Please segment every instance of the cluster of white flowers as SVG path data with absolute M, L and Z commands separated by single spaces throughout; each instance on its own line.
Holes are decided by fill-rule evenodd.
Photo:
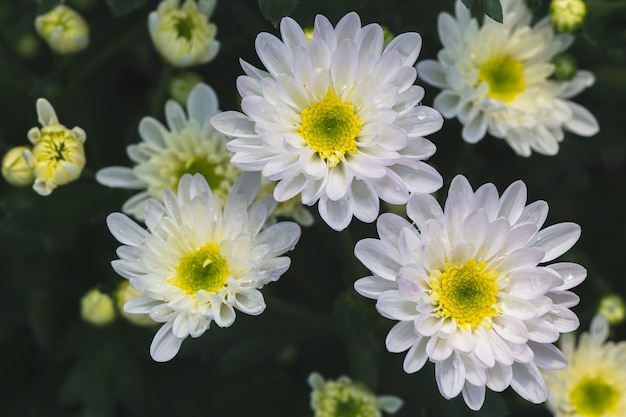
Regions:
M 106 220 L 110 233 L 121 243 L 111 267 L 126 280 L 113 298 L 94 289 L 82 299 L 81 317 L 95 325 L 109 324 L 115 317 L 115 302 L 134 324 L 162 323 L 149 348 L 154 361 L 172 360 L 187 337 L 198 338 L 215 322 L 220 328 L 233 325 L 237 311 L 259 316 L 267 306 L 260 289 L 281 277 L 291 265 L 286 253 L 294 248 L 302 231 L 297 223 L 279 220 L 286 216 L 308 226 L 314 219 L 305 207 L 317 204 L 320 218 L 335 231 L 345 230 L 354 218 L 376 225 L 379 237 L 358 241 L 354 254 L 372 273 L 354 282 L 356 292 L 375 301 L 380 315 L 397 321 L 384 341 L 389 352 L 406 352 L 403 369 L 412 374 L 433 361 L 439 392 L 448 399 L 461 395 L 472 410 L 481 409 L 487 388 L 499 392 L 509 387 L 534 404 L 546 401 L 556 416 L 624 416 L 626 374 L 613 366 L 626 358 L 625 346 L 606 344 L 609 324 L 599 316 L 575 351 L 572 338 L 563 338 L 563 353 L 552 343 L 580 325 L 572 309 L 580 299 L 569 290 L 584 281 L 587 270 L 573 262 L 552 262 L 572 247 L 582 233 L 575 223 L 560 223 L 544 228 L 549 206 L 544 200 L 527 204 L 526 184 L 517 180 L 500 195 L 492 183 L 474 190 L 462 174 L 453 179 L 443 208 L 432 194 L 443 186 L 443 177 L 425 161 L 436 153 L 436 146 L 426 137 L 441 129 L 444 117 L 460 119 L 463 140 L 475 144 L 487 134 L 505 140 L 518 155 L 557 154 L 565 130 L 587 137 L 599 131 L 597 121 L 589 111 L 569 99 L 595 83 L 592 72 L 578 70 L 570 79 L 553 78 L 555 56 L 569 48 L 574 36 L 554 30 L 574 31 L 582 22 L 580 1 L 553 2 L 552 15 L 532 25 L 532 14 L 523 0 L 502 0 L 504 23 L 485 18 L 482 24 L 457 0 L 455 14 L 441 13 L 437 24 L 443 48 L 434 60 L 417 61 L 422 42 L 420 34 L 408 31 L 388 40 L 380 24 L 363 25 L 357 13 L 348 13 L 335 25 L 319 14 L 309 32 L 287 16 L 280 23 L 280 38 L 266 32 L 257 35 L 255 47 L 263 69 L 243 61 L 236 87 L 241 96 L 241 111 L 220 111 L 216 92 L 196 74 L 187 73 L 174 90 L 178 99 L 165 102 L 165 123 L 147 116 L 138 123 L 141 141 L 126 148 L 133 167 L 112 166 L 98 170 L 96 180 L 107 187 L 139 190 Z M 48 100 L 36 100 L 40 128 L 32 128 L 27 135 L 33 146 L 12 149 L 3 159 L 2 173 L 12 185 L 31 185 L 42 196 L 79 177 L 85 165 L 84 130 L 62 126 Z M 216 25 L 210 22 L 217 0 L 163 0 L 148 17 L 148 31 L 157 50 L 171 66 L 186 67 L 211 62 L 219 51 Z M 317 373 L 310 375 L 311 405 L 318 417 L 347 415 L 379 417 L 383 412 L 394 413 L 403 405 L 399 397 L 374 395 L 367 387 L 346 377 L 327 382 Z M 87 47 L 89 30 L 84 18 L 62 4 L 36 19 L 37 31 L 57 53 L 69 54 Z M 441 90 L 432 108 L 422 104 L 424 89 L 414 83 L 418 77 Z M 408 220 L 398 214 L 380 213 L 380 201 L 405 206 Z

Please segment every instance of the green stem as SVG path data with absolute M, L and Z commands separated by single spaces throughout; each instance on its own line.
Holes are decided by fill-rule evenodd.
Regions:
M 167 97 L 168 93 L 168 89 L 173 73 L 173 67 L 165 62 L 162 68 L 155 95 L 152 101 L 150 109 L 150 115 L 158 119 L 163 109 L 163 104 Z

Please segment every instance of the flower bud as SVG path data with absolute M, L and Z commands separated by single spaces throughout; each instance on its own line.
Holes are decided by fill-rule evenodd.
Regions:
M 80 302 L 81 306 L 81 316 L 83 320 L 96 326 L 104 326 L 112 323 L 115 318 L 115 311 L 113 301 L 110 296 L 101 292 L 97 289 L 92 289 L 84 295 Z
M 86 133 L 79 127 L 75 127 L 71 130 L 60 124 L 53 107 L 47 100 L 39 98 L 36 105 L 39 120 L 42 125 L 41 129 L 36 126 L 28 131 L 28 137 L 33 145 L 33 150 L 24 150 L 24 157 L 28 165 L 33 171 L 35 178 L 33 189 L 40 195 L 47 196 L 59 185 L 63 185 L 73 181 L 80 177 L 86 162 L 83 143 L 86 139 Z
M 621 323 L 624 319 L 626 315 L 626 306 L 623 299 L 618 295 L 613 294 L 605 297 L 601 299 L 598 311 L 600 315 L 604 316 L 609 324 L 614 325 Z
M 80 51 L 86 48 L 89 42 L 89 29 L 88 25 L 81 15 L 72 9 L 62 4 L 60 4 L 45 14 L 38 16 L 35 20 L 35 28 L 37 32 L 48 44 L 54 52 L 63 55 L 72 54 Z
M 216 56 L 219 50 L 220 44 L 215 38 L 217 31 L 217 25 L 209 22 L 209 18 L 215 6 L 215 0 L 208 1 L 204 0 L 199 4 L 192 0 L 185 0 L 183 4 L 179 6 L 179 0 L 163 0 L 159 5 L 156 11 L 150 13 L 148 19 L 148 26 L 151 38 L 155 47 L 165 60 L 174 66 L 179 68 L 192 66 L 209 62 Z
M 584 21 L 587 11 L 586 5 L 583 0 L 552 0 L 550 7 L 550 19 L 555 30 L 562 32 L 573 32 L 581 26 Z
M 2 160 L 2 174 L 6 181 L 10 184 L 18 187 L 32 185 L 34 178 L 33 170 L 28 165 L 23 156 L 24 151 L 29 150 L 29 146 L 18 146 L 20 147 L 15 147 L 6 152 Z

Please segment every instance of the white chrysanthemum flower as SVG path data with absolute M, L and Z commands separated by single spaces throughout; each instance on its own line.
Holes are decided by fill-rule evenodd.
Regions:
M 589 333 L 582 333 L 576 349 L 573 335 L 563 335 L 561 342 L 561 347 L 569 362 L 567 368 L 559 371 L 544 371 L 543 375 L 548 389 L 548 407 L 556 417 L 621 417 L 626 416 L 626 369 L 624 365 L 626 361 L 626 342 L 622 341 L 618 343 L 606 342 L 609 334 L 609 326 L 604 316 L 596 316 L 592 321 Z
M 260 290 L 266 284 L 278 280 L 290 265 L 289 257 L 280 256 L 293 248 L 300 236 L 300 226 L 291 222 L 280 222 L 262 229 L 276 204 L 270 195 L 252 204 L 260 188 L 260 176 L 245 172 L 236 181 L 225 204 L 212 192 L 203 176 L 183 175 L 176 194 L 168 189 L 163 192 L 163 203 L 150 199 L 145 206 L 146 231 L 122 213 L 114 213 L 108 216 L 107 225 L 117 240 L 123 244 L 116 250 L 120 259 L 112 262 L 113 269 L 123 277 L 129 279 L 131 285 L 143 295 L 132 298 L 124 306 L 125 311 L 132 314 L 149 314 L 154 321 L 164 323 L 154 337 L 150 350 L 154 361 L 168 361 L 176 355 L 183 340 L 189 336 L 196 338 L 203 334 L 214 320 L 219 327 L 231 326 L 235 319 L 235 309 L 250 315 L 259 315 L 265 310 L 265 303 Z
M 139 124 L 139 132 L 142 142 L 128 146 L 127 153 L 129 157 L 135 164 L 132 168 L 115 166 L 103 168 L 96 173 L 96 181 L 108 187 L 142 190 L 123 204 L 122 211 L 140 220 L 143 220 L 144 204 L 149 198 L 160 199 L 164 190 L 169 189 L 175 191 L 181 177 L 185 174 L 202 174 L 211 187 L 212 193 L 218 196 L 225 202 L 236 179 L 241 171 L 229 162 L 233 155 L 226 147 L 226 137 L 211 126 L 210 117 L 219 112 L 217 96 L 212 88 L 202 82 L 195 86 L 189 94 L 187 100 L 187 114 L 175 100 L 169 100 L 165 105 L 166 127 L 153 117 L 144 117 Z M 303 225 L 310 225 L 313 221 L 311 214 L 299 201 L 292 199 L 277 206 L 274 215 L 293 218 Z M 268 181 L 262 187 L 259 197 L 272 193 L 274 184 Z
M 256 41 L 256 51 L 267 72 L 242 61 L 242 66 L 246 75 L 238 77 L 237 86 L 242 98 L 242 113 L 231 111 L 217 115 L 211 120 L 216 129 L 235 138 L 226 144 L 235 154 L 231 162 L 245 171 L 259 171 L 272 181 L 279 181 L 274 191 L 274 197 L 280 202 L 299 195 L 303 204 L 312 205 L 319 201 L 319 214 L 334 230 L 341 230 L 348 226 L 353 216 L 365 222 L 372 222 L 379 215 L 379 199 L 395 204 L 405 204 L 410 192 L 434 192 L 442 186 L 442 179 L 438 172 L 422 161 L 435 153 L 435 145 L 422 137 L 441 129 L 442 116 L 433 109 L 419 104 L 424 92 L 422 87 L 415 85 L 416 72 L 413 66 L 421 47 L 421 36 L 416 33 L 403 33 L 384 47 L 383 29 L 375 23 L 362 27 L 357 13 L 349 13 L 333 28 L 325 16 L 316 16 L 313 36 L 308 42 L 301 27 L 291 18 L 283 18 L 280 25 L 282 40 L 268 33 L 258 34 Z
M 202 174 L 208 182 L 213 192 L 225 201 L 240 171 L 229 162 L 233 154 L 225 148 L 226 137 L 211 126 L 210 117 L 219 112 L 217 96 L 211 86 L 201 83 L 194 87 L 187 99 L 187 114 L 175 100 L 168 100 L 165 106 L 166 127 L 153 117 L 144 117 L 139 124 L 139 132 L 142 142 L 128 146 L 127 153 L 130 159 L 135 163 L 134 167 L 108 167 L 98 171 L 96 177 L 98 182 L 109 187 L 142 190 L 124 204 L 122 210 L 138 219 L 143 219 L 145 201 L 151 198 L 160 199 L 165 189 L 175 190 L 183 174 Z
M 217 26 L 209 21 L 218 0 L 200 0 L 200 4 L 193 0 L 185 0 L 181 6 L 179 0 L 162 0 L 156 11 L 151 12 L 148 17 L 148 27 L 152 41 L 159 53 L 171 64 L 176 67 L 187 67 L 206 63 L 214 59 L 220 49 L 220 44 L 215 38 L 217 31 Z
M 579 324 L 578 317 L 568 308 L 578 304 L 578 297 L 568 290 L 586 278 L 586 270 L 577 264 L 564 262 L 541 266 L 566 252 L 579 239 L 580 227 L 573 223 L 560 223 L 540 230 L 548 214 L 548 206 L 543 200 L 526 205 L 526 187 L 522 181 L 514 182 L 500 197 L 493 183 L 484 185 L 474 192 L 465 177 L 459 175 L 452 181 L 444 210 L 430 194 L 414 194 L 407 204 L 407 213 L 413 223 L 391 213 L 381 215 L 376 225 L 381 239 L 365 239 L 357 243 L 354 254 L 374 273 L 355 282 L 355 289 L 363 296 L 377 300 L 376 308 L 383 317 L 401 321 L 387 334 L 386 345 L 390 353 L 407 351 L 403 369 L 408 373 L 416 372 L 429 360 L 434 363 L 437 383 L 442 396 L 449 399 L 461 394 L 470 408 L 476 410 L 482 406 L 486 386 L 494 391 L 501 391 L 510 386 L 527 400 L 538 404 L 546 399 L 546 388 L 538 368 L 559 369 L 567 364 L 563 355 L 552 343 L 558 339 L 560 333 L 575 330 Z
M 387 395 L 377 396 L 367 387 L 363 383 L 355 382 L 344 375 L 336 380 L 325 381 L 321 375 L 314 372 L 308 377 L 308 382 L 312 389 L 311 396 L 311 408 L 315 412 L 314 417 L 342 417 L 346 416 L 365 417 L 382 417 L 381 411 L 391 414 L 395 413 L 402 407 L 403 402 L 399 397 Z
M 33 188 L 37 193 L 43 196 L 49 195 L 57 186 L 66 184 L 79 178 L 85 165 L 86 159 L 83 145 L 86 139 L 86 133 L 79 127 L 75 127 L 71 130 L 60 124 L 53 107 L 46 99 L 41 98 L 36 101 L 38 120 L 42 126 L 41 128 L 34 127 L 27 132 L 28 138 L 33 145 L 32 150 L 24 150 L 23 155 L 27 163 L 32 170 L 35 177 Z
M 37 32 L 46 42 L 54 52 L 64 55 L 78 52 L 86 48 L 89 42 L 89 27 L 87 23 L 79 13 L 64 4 L 59 4 L 44 15 L 38 16 L 35 20 L 35 28 Z
M 564 34 L 555 35 L 548 18 L 543 19 L 534 26 L 530 26 L 532 16 L 523 0 L 502 0 L 504 24 L 498 23 L 486 17 L 481 27 L 461 2 L 456 0 L 456 19 L 447 13 L 439 14 L 439 35 L 444 48 L 438 53 L 438 61 L 428 60 L 418 63 L 417 67 L 420 78 L 443 90 L 436 98 L 434 105 L 446 118 L 457 117 L 464 126 L 462 134 L 464 140 L 472 144 L 480 141 L 488 131 L 493 137 L 505 139 L 518 155 L 529 156 L 532 150 L 549 156 L 558 153 L 558 145 L 564 138 L 563 128 L 582 136 L 591 136 L 598 132 L 598 123 L 589 111 L 569 99 L 594 83 L 594 75 L 588 71 L 580 71 L 570 80 L 561 82 L 549 79 L 554 70 L 553 57 L 568 48 L 574 37 Z

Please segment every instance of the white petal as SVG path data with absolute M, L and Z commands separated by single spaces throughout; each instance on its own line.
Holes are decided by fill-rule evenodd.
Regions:
M 572 288 L 578 285 L 583 282 L 587 275 L 586 269 L 580 265 L 574 263 L 567 262 L 555 263 L 546 267 L 551 269 L 561 276 L 565 282 L 560 286 L 553 289 L 555 290 L 567 290 Z
M 234 137 L 257 137 L 258 135 L 255 130 L 255 124 L 249 117 L 239 112 L 233 111 L 228 111 L 217 114 L 211 118 L 211 123 L 214 128 L 223 134 Z
M 218 101 L 217 96 L 212 87 L 204 83 L 198 83 L 190 92 L 187 99 L 187 108 L 190 119 L 196 120 L 201 127 L 203 126 L 206 121 L 218 111 Z
M 473 385 L 468 382 L 465 382 L 462 391 L 463 398 L 468 407 L 474 411 L 478 411 L 482 406 L 484 402 L 485 396 L 485 386 L 483 385 L 477 386 Z
M 306 45 L 306 39 L 302 29 L 297 23 L 296 21 L 289 17 L 284 17 L 286 18 L 281 19 L 280 26 L 281 37 L 283 41 L 290 50 L 294 50 L 298 46 Z
M 465 368 L 461 359 L 455 354 L 450 356 L 445 360 L 435 364 L 435 370 L 437 383 L 439 390 L 444 397 L 444 398 L 449 399 L 456 397 L 461 391 L 465 382 Z
M 423 80 L 432 85 L 439 88 L 443 88 L 447 86 L 445 75 L 445 71 L 441 64 L 437 61 L 433 60 L 424 60 L 417 64 L 418 77 Z
M 362 296 L 372 299 L 376 299 L 383 293 L 387 291 L 398 290 L 398 284 L 394 281 L 389 280 L 376 276 L 369 276 L 360 279 L 355 282 L 354 285 L 355 290 Z
M 570 101 L 565 102 L 572 112 L 572 118 L 564 124 L 567 129 L 581 136 L 592 136 L 599 132 L 599 126 L 597 121 L 593 115 L 588 110 L 581 106 Z
M 239 310 L 247 314 L 252 315 L 259 315 L 264 311 L 266 306 L 263 296 L 261 292 L 255 289 L 247 291 L 237 293 L 234 298 L 234 306 Z
M 96 180 L 101 184 L 109 187 L 131 189 L 143 189 L 147 188 L 147 184 L 144 181 L 137 178 L 132 168 L 115 166 L 113 167 L 107 167 L 99 170 L 96 174 Z
M 411 220 L 413 220 L 418 227 L 421 227 L 427 220 L 432 219 L 438 220 L 443 217 L 443 211 L 440 205 L 432 195 L 428 194 L 413 194 L 410 198 L 406 206 L 407 214 Z
M 107 217 L 106 222 L 109 229 L 112 234 L 120 243 L 133 246 L 140 246 L 144 241 L 148 233 L 143 229 L 140 226 L 125 215 L 120 213 L 112 213 Z
M 161 123 L 157 120 L 153 118 L 149 117 L 145 117 L 141 119 L 139 126 L 139 133 L 143 141 L 153 146 L 158 149 L 166 147 L 166 139 L 169 135 L 169 133 Z
M 385 343 L 388 351 L 394 353 L 399 353 L 407 350 L 417 341 L 418 337 L 414 331 L 413 323 L 409 321 L 403 321 L 396 324 L 389 332 L 386 338 Z
M 537 247 L 544 250 L 545 254 L 541 262 L 548 262 L 562 255 L 574 245 L 579 238 L 581 234 L 580 226 L 574 223 L 565 222 L 550 226 L 538 232 L 536 236 L 530 241 L 529 246 Z
M 565 368 L 568 363 L 567 359 L 559 349 L 553 345 L 548 343 L 538 343 L 530 341 L 529 340 L 528 345 L 534 353 L 534 358 L 533 360 L 537 366 L 545 369 L 556 370 Z
M 422 39 L 419 34 L 412 32 L 406 32 L 408 33 L 403 33 L 395 37 L 387 46 L 383 51 L 383 55 L 387 54 L 393 51 L 398 51 L 402 58 L 402 64 L 405 66 L 413 66 L 420 52 L 422 44 Z
M 172 322 L 166 322 L 159 330 L 154 337 L 150 347 L 150 353 L 153 359 L 158 362 L 165 362 L 170 360 L 177 354 L 184 339 L 175 337 L 171 330 L 172 326 Z
M 58 119 L 56 115 L 55 111 L 51 104 L 44 98 L 39 98 L 36 102 L 36 110 L 38 115 L 38 119 L 39 123 L 43 126 L 58 124 Z
M 510 224 L 515 224 L 521 215 L 526 203 L 527 191 L 525 184 L 521 181 L 516 181 L 507 188 L 502 195 L 500 201 L 500 208 L 498 216 L 506 217 L 509 220 Z
M 492 318 L 493 323 L 493 327 L 497 334 L 506 340 L 516 344 L 526 343 L 529 337 L 528 332 L 522 321 L 516 318 L 511 316 L 497 315 Z
M 411 321 L 417 317 L 416 303 L 412 301 L 403 298 L 396 292 L 386 292 L 381 295 L 376 303 L 376 307 L 380 314 L 385 317 L 396 320 L 411 320 Z
M 257 54 L 267 70 L 276 78 L 280 74 L 291 74 L 291 63 L 292 61 L 289 49 L 276 37 L 266 32 L 262 32 L 257 37 L 255 43 L 255 47 Z
M 183 109 L 179 103 L 173 100 L 167 100 L 165 107 L 165 113 L 167 124 L 171 131 L 181 131 L 186 127 L 187 123 L 187 118 Z M 202 126 L 202 124 L 199 125 Z
M 428 358 L 425 348 L 429 338 L 420 338 L 408 351 L 403 362 L 403 368 L 405 372 L 410 373 L 414 373 L 418 371 L 423 367 L 426 362 Z
M 381 409 L 385 412 L 390 414 L 394 414 L 403 406 L 404 402 L 400 398 L 393 396 L 388 395 L 378 396 L 378 401 L 380 409 Z
M 342 199 L 345 199 L 352 180 L 352 174 L 346 169 L 346 164 L 341 163 L 329 170 L 326 185 L 326 193 L 329 199 L 335 201 Z
M 333 229 L 337 231 L 340 231 L 344 229 L 349 225 L 353 215 L 351 203 L 348 198 L 344 198 L 334 201 L 325 196 L 323 196 L 319 201 L 318 207 L 321 218 Z
M 524 364 L 517 362 L 512 365 L 513 375 L 511 383 L 511 387 L 521 396 L 528 401 L 535 403 L 543 403 L 547 398 L 547 389 L 540 373 L 536 366 L 532 362 Z
M 379 207 L 380 203 L 378 197 L 372 187 L 365 181 L 356 180 L 352 182 L 351 190 L 354 215 L 355 217 L 364 222 L 369 223 L 373 222 L 377 217 L 379 213 Z

